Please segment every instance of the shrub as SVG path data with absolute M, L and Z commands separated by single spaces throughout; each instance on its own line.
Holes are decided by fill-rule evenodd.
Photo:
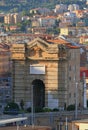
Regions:
M 31 112 L 31 107 L 30 107 L 26 109 L 27 112 Z
M 75 105 L 73 103 L 71 106 L 70 104 L 67 108 L 67 111 L 71 111 L 75 110 Z
M 51 112 L 52 110 L 53 109 L 47 108 L 43 108 L 43 112 Z
M 43 109 L 40 107 L 36 107 L 35 110 L 36 113 L 41 112 L 43 112 Z
M 59 111 L 59 109 L 58 108 L 54 108 L 53 111 Z
M 35 107 L 37 108 L 34 108 L 34 112 L 36 113 L 41 112 L 43 112 L 43 109 L 39 107 Z M 25 111 L 30 112 L 31 112 L 31 107 L 28 107 L 30 108 L 26 108 L 28 109 Z
M 88 99 L 87 101 L 87 109 L 88 107 Z
M 17 103 L 11 102 L 9 103 L 8 103 L 4 109 L 4 112 L 2 113 L 7 114 L 18 114 L 19 112 L 19 107 Z

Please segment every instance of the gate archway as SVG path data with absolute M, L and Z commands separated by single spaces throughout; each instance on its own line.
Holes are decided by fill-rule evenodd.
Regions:
M 33 99 L 34 105 L 33 103 L 34 107 L 38 107 L 43 108 L 45 105 L 45 86 L 42 80 L 38 79 L 35 79 L 35 81 L 34 79 L 32 83 L 33 87 Z

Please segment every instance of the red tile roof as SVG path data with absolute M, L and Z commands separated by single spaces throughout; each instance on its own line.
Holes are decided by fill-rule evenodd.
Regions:
M 84 77 L 83 76 L 84 71 L 85 72 L 85 76 L 88 77 L 88 69 L 85 67 L 81 67 L 80 70 L 80 78 Z
M 71 42 L 69 42 L 66 40 L 60 38 L 58 39 L 49 40 L 47 41 L 52 43 L 59 44 L 64 44 L 68 47 L 74 49 L 76 49 L 80 47 L 78 46 L 72 45 Z

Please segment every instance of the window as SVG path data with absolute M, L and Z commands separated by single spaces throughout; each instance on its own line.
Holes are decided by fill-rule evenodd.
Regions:
M 69 98 L 71 98 L 71 93 L 69 93 Z
M 71 81 L 71 77 L 69 77 L 70 82 Z
M 87 59 L 88 62 L 88 52 L 86 53 Z
M 69 71 L 71 71 L 71 64 L 69 67 Z
M 74 97 L 76 97 L 76 94 L 74 92 Z

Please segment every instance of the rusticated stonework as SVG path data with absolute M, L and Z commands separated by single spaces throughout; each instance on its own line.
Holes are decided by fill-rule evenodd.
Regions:
M 34 100 L 35 107 L 41 106 L 39 107 L 46 107 L 55 108 L 62 107 L 62 108 L 66 105 L 64 104 L 68 104 L 68 94 L 67 90 L 69 85 L 68 84 L 68 63 L 67 56 L 68 58 L 69 49 L 67 49 L 65 48 L 63 52 L 60 53 L 60 49 L 59 44 L 50 44 L 47 42 L 39 38 L 36 38 L 36 39 L 29 43 L 25 44 L 13 44 L 12 49 L 11 47 L 12 54 L 12 58 L 13 64 L 12 68 L 13 84 L 13 97 L 16 102 L 20 103 L 21 99 L 22 101 L 22 98 L 25 103 L 25 107 L 31 106 L 31 104 L 32 100 Z M 31 97 L 34 96 L 34 98 L 33 99 Z

